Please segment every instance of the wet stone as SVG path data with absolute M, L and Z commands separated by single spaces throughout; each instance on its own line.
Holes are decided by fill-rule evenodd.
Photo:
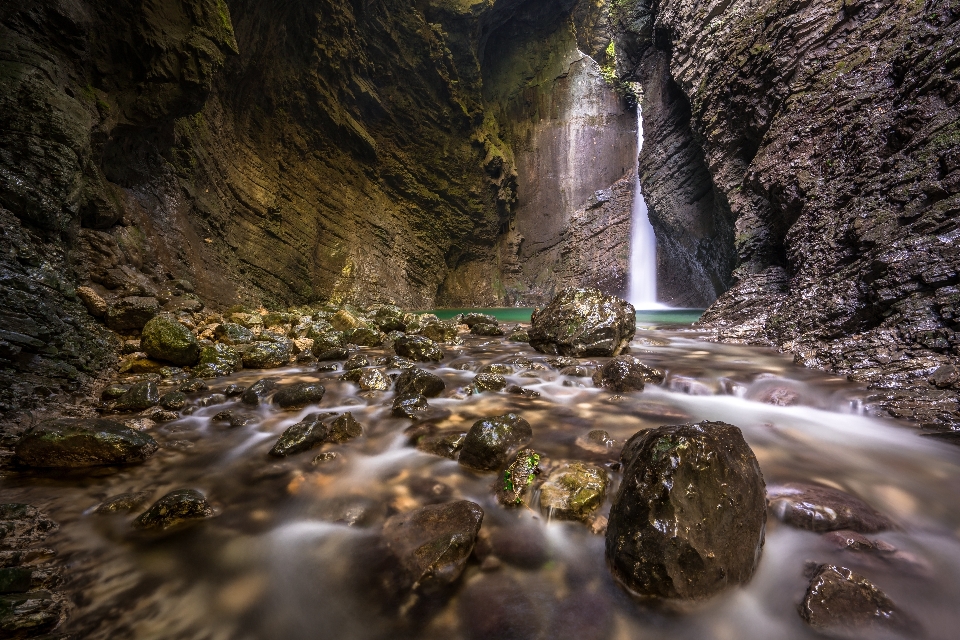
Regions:
M 187 399 L 184 393 L 177 391 L 172 391 L 160 397 L 159 405 L 165 409 L 176 411 L 185 407 L 187 403 Z
M 368 367 L 373 364 L 370 359 L 363 354 L 356 354 L 344 362 L 343 369 L 346 371 Z
M 566 367 L 560 370 L 560 374 L 571 377 L 582 378 L 591 377 L 591 372 L 587 367 L 580 365 Z
M 474 386 L 478 392 L 490 391 L 495 392 L 502 391 L 507 385 L 507 381 L 504 376 L 492 373 L 481 373 L 476 376 L 473 382 Z
M 551 473 L 547 480 L 540 488 L 540 510 L 546 516 L 557 519 L 585 521 L 597 511 L 604 502 L 608 483 L 606 472 L 601 468 L 580 462 L 574 462 L 565 465 Z
M 799 608 L 801 618 L 817 632 L 830 637 L 856 639 L 871 637 L 885 637 L 892 632 L 898 635 L 909 633 L 912 638 L 923 635 L 916 623 L 899 610 L 890 598 L 866 578 L 844 567 L 829 565 L 819 565 L 815 571 L 805 596 Z
M 512 457 L 532 440 L 533 433 L 529 423 L 517 414 L 508 413 L 503 415 L 480 420 L 473 424 L 466 437 L 459 459 L 461 465 L 480 471 L 500 471 Z
M 505 387 L 504 391 L 511 394 L 524 396 L 530 398 L 537 398 L 541 395 L 538 391 L 525 388 L 514 384 L 512 384 Z
M 643 390 L 645 383 L 659 384 L 664 378 L 663 372 L 657 369 L 648 366 L 638 359 L 632 356 L 620 356 L 608 362 L 598 369 L 593 377 L 593 381 L 596 386 L 603 387 L 616 392 L 638 391 Z
M 211 406 L 224 403 L 227 399 L 225 395 L 221 394 L 214 393 L 201 398 L 197 400 L 197 406 L 204 407 Z
M 692 600 L 707 598 L 729 586 L 746 583 L 755 572 L 763 543 L 766 518 L 764 481 L 756 458 L 737 427 L 719 422 L 702 422 L 697 424 L 661 427 L 637 433 L 626 444 L 620 456 L 624 466 L 623 479 L 613 501 L 606 537 L 606 561 L 616 580 L 639 596 Z
M 368 391 L 385 391 L 389 389 L 392 382 L 390 378 L 383 372 L 377 369 L 369 369 L 363 371 L 357 382 L 361 390 Z
M 494 488 L 496 497 L 500 504 L 506 506 L 518 506 L 523 504 L 523 498 L 529 486 L 531 486 L 540 470 L 538 465 L 540 460 L 540 455 L 530 449 L 522 449 L 516 455 L 514 460 L 499 476 Z
M 135 384 L 116 401 L 114 408 L 119 411 L 142 411 L 156 405 L 160 402 L 160 394 L 157 386 L 154 382 L 148 381 Z
M 429 372 L 419 368 L 412 367 L 406 369 L 397 379 L 395 383 L 394 388 L 398 395 L 419 394 L 428 398 L 439 396 L 445 389 L 445 384 L 441 378 Z
M 329 464 L 340 460 L 343 456 L 338 452 L 333 451 L 329 452 L 323 452 L 314 457 L 311 464 L 315 466 L 320 466 Z
M 478 374 L 491 374 L 504 376 L 513 374 L 514 370 L 512 366 L 505 364 L 493 363 L 482 366 L 478 371 Z
M 335 363 L 331 363 L 329 364 L 321 364 L 316 367 L 316 371 L 320 373 L 333 372 L 338 371 L 340 367 Z
M 457 452 L 461 449 L 466 436 L 466 432 L 454 432 L 450 433 L 444 433 L 430 434 L 419 437 L 416 442 L 416 448 L 426 453 L 440 456 L 452 459 L 456 459 Z
M 561 370 L 565 368 L 575 366 L 579 364 L 578 359 L 562 356 L 552 358 L 548 358 L 546 361 L 549 366 L 556 370 Z
M 401 569 L 401 583 L 404 587 L 429 592 L 442 588 L 452 583 L 460 577 L 471 554 L 484 517 L 483 509 L 473 502 L 463 500 L 437 505 L 429 505 L 412 512 L 395 515 L 388 519 L 383 528 L 382 537 L 385 546 L 398 562 Z
M 405 331 L 406 327 L 403 321 L 404 312 L 398 307 L 390 305 L 385 305 L 377 310 L 374 315 L 374 321 L 381 331 L 388 333 L 392 331 Z
M 241 396 L 241 401 L 245 404 L 254 406 L 259 405 L 262 400 L 273 391 L 278 388 L 279 384 L 278 379 L 274 378 L 264 378 L 256 382 L 244 391 Z
M 99 515 L 105 515 L 129 513 L 137 509 L 147 502 L 151 494 L 148 492 L 137 492 L 120 494 L 106 499 L 98 505 L 94 512 Z
M 228 398 L 240 396 L 246 391 L 246 387 L 244 385 L 234 384 L 230 384 L 223 390 L 223 394 Z
M 359 328 L 350 329 L 344 332 L 343 339 L 345 343 L 369 347 L 378 347 L 382 345 L 385 337 L 383 333 L 378 330 L 365 327 L 357 327 Z
M 341 443 L 360 436 L 363 432 L 362 427 L 355 419 L 350 412 L 341 415 L 326 413 L 319 413 L 311 414 L 302 421 L 288 428 L 279 438 L 270 452 L 271 456 L 282 457 L 304 452 L 328 442 L 333 443 Z
M 241 325 L 234 323 L 221 323 L 214 331 L 214 336 L 217 341 L 229 345 L 233 345 L 248 344 L 254 341 L 255 337 L 251 330 Z
M 450 498 L 454 493 L 452 488 L 446 484 L 431 477 L 413 476 L 406 484 L 411 494 L 417 497 L 428 504 L 438 504 L 448 502 Z
M 811 531 L 822 532 L 847 529 L 860 533 L 875 533 L 892 528 L 892 522 L 886 517 L 861 500 L 847 493 L 828 487 L 798 483 L 789 483 L 783 486 L 771 487 L 768 493 L 769 506 L 772 514 L 786 524 Z
M 108 308 L 106 322 L 108 327 L 118 332 L 139 331 L 159 312 L 159 303 L 157 299 L 152 297 L 127 296 Z
M 417 364 L 410 359 L 395 355 L 385 358 L 382 364 L 389 369 L 406 369 L 415 367 Z
M 193 379 L 182 383 L 178 388 L 178 391 L 185 393 L 194 393 L 208 390 L 209 388 L 208 384 L 203 379 Z
M 161 314 L 154 317 L 143 327 L 141 338 L 142 349 L 152 358 L 171 363 L 178 366 L 191 366 L 196 363 L 200 355 L 200 346 L 192 331 L 181 323 L 169 316 Z
M 422 336 L 414 335 L 401 336 L 394 341 L 394 349 L 397 355 L 405 357 L 418 362 L 440 362 L 444 356 L 443 352 L 435 342 Z
M 287 364 L 292 356 L 292 343 L 286 340 L 277 342 L 259 341 L 255 342 L 243 352 L 242 360 L 244 368 L 255 369 L 265 369 L 281 367 Z
M 508 340 L 515 342 L 530 343 L 530 335 L 528 331 L 524 329 L 516 329 L 510 333 L 507 337 Z
M 453 343 L 457 341 L 459 332 L 458 328 L 455 324 L 441 321 L 428 323 L 419 330 L 420 335 L 436 342 L 445 343 Z
M 135 431 L 119 423 L 109 420 L 60 419 L 46 422 L 30 429 L 21 438 L 15 446 L 16 460 L 20 465 L 43 468 L 78 468 L 108 465 L 120 465 L 140 463 L 155 452 L 158 446 L 155 440 L 147 434 Z
M 179 489 L 171 492 L 162 497 L 134 521 L 133 525 L 135 529 L 147 531 L 162 531 L 192 523 L 213 516 L 214 511 L 201 492 L 191 489 Z
M 636 318 L 633 306 L 621 299 L 604 294 L 598 290 L 569 288 L 561 291 L 547 307 L 534 313 L 531 319 L 530 344 L 537 350 L 548 354 L 578 357 L 619 355 L 629 344 L 636 332 Z
M 349 357 L 349 351 L 345 348 L 337 347 L 335 348 L 326 350 L 316 355 L 317 360 L 321 362 L 325 362 L 337 360 L 347 360 Z
M 471 334 L 479 336 L 494 337 L 503 336 L 504 332 L 497 324 L 481 323 L 471 327 Z
M 420 415 L 428 410 L 429 406 L 425 397 L 419 393 L 398 395 L 393 402 L 392 407 L 392 414 L 397 417 L 416 419 Z
M 461 319 L 461 324 L 465 324 L 472 329 L 475 326 L 481 324 L 498 325 L 499 323 L 497 319 L 492 315 L 479 313 L 470 313 L 462 315 Z
M 310 383 L 304 382 L 281 387 L 276 393 L 273 398 L 273 403 L 284 409 L 298 409 L 311 404 L 316 404 L 320 403 L 325 393 L 325 388 L 318 383 Z
M 202 347 L 194 374 L 199 378 L 212 378 L 225 376 L 241 369 L 243 365 L 241 354 L 228 345 L 219 343 Z
M 106 401 L 115 400 L 121 397 L 129 390 L 130 386 L 126 385 L 111 384 L 104 388 L 101 394 L 101 398 Z
M 320 360 L 346 359 L 349 355 L 344 355 L 341 357 L 335 357 L 335 354 L 345 352 L 343 333 L 333 331 L 331 332 L 310 336 L 314 341 L 312 348 L 312 353 Z

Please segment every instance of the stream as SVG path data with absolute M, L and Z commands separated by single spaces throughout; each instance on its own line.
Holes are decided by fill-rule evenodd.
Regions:
M 608 512 L 619 479 L 618 446 L 640 429 L 714 419 L 739 426 L 757 458 L 768 486 L 794 481 L 819 483 L 853 493 L 895 521 L 899 528 L 875 536 L 899 549 L 890 557 L 837 550 L 817 534 L 789 527 L 769 516 L 760 568 L 749 583 L 682 611 L 653 608 L 633 601 L 613 581 L 604 562 L 604 538 L 582 523 L 552 521 L 539 511 L 536 490 L 528 494 L 525 508 L 499 507 L 490 488 L 495 476 L 475 474 L 446 458 L 421 452 L 409 444 L 410 420 L 391 416 L 392 392 L 361 392 L 338 371 L 318 372 L 315 365 L 239 373 L 210 382 L 210 390 L 190 395 L 195 413 L 150 429 L 162 449 L 140 466 L 83 475 L 17 474 L 3 478 L 4 501 L 34 504 L 62 526 L 48 541 L 66 567 L 64 588 L 76 605 L 62 631 L 80 638 L 275 639 L 484 638 L 601 639 L 674 638 L 761 639 L 815 638 L 796 611 L 807 587 L 805 562 L 836 563 L 865 575 L 923 627 L 928 638 L 954 638 L 960 623 L 960 450 L 891 421 L 862 414 L 864 387 L 798 366 L 785 356 L 763 348 L 713 343 L 687 325 L 697 313 L 643 316 L 630 353 L 668 373 L 663 384 L 619 396 L 593 386 L 589 378 L 564 377 L 546 363 L 548 357 L 521 343 L 462 334 L 461 346 L 443 345 L 446 356 L 440 364 L 419 365 L 443 378 L 447 388 L 424 419 L 440 430 L 467 430 L 477 419 L 515 411 L 533 425 L 533 447 L 548 466 L 562 460 L 582 460 L 607 467 L 612 485 L 600 513 Z M 456 498 L 479 503 L 485 512 L 482 529 L 500 562 L 494 567 L 472 560 L 447 597 L 425 602 L 392 602 L 376 586 L 379 530 L 389 515 Z M 282 431 L 319 408 L 283 411 L 265 403 L 255 408 L 210 396 L 230 384 L 248 385 L 267 375 L 289 382 L 321 381 L 327 390 L 319 410 L 351 413 L 364 427 L 364 437 L 281 459 L 267 454 Z M 162 539 L 137 537 L 129 526 L 138 513 L 104 516 L 91 512 L 103 499 L 125 492 L 149 492 L 151 501 L 179 487 L 199 489 L 214 506 L 217 516 Z M 508 381 L 540 394 L 465 393 L 480 365 L 513 362 Z M 587 432 L 604 429 L 619 445 L 605 450 L 583 445 Z M 235 429 L 212 418 L 227 409 L 254 419 Z M 320 451 L 338 451 L 336 460 L 314 463 Z M 388 349 L 362 348 L 371 357 L 393 355 Z

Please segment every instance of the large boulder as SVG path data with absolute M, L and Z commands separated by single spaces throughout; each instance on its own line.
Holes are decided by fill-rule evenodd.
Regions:
M 483 520 L 484 512 L 480 506 L 470 501 L 463 500 L 443 504 L 429 505 L 412 512 L 394 515 L 386 521 L 381 535 L 386 547 L 398 562 L 401 570 L 401 583 L 403 587 L 428 591 L 433 591 L 450 584 L 460 577 L 471 554 Z
M 431 373 L 419 368 L 408 368 L 398 377 L 395 383 L 395 390 L 398 395 L 411 394 L 418 394 L 428 397 L 436 397 L 445 390 L 445 384 L 441 378 Z
M 606 537 L 606 561 L 616 580 L 636 594 L 649 597 L 696 600 L 706 598 L 730 586 L 746 583 L 755 571 L 763 544 L 766 519 L 765 485 L 757 460 L 737 427 L 719 422 L 703 422 L 696 424 L 663 427 L 637 433 L 627 442 L 621 455 L 623 479 L 612 505 Z
M 531 346 L 544 353 L 577 357 L 619 355 L 629 344 L 636 332 L 636 319 L 634 307 L 622 299 L 604 294 L 596 289 L 570 288 L 561 291 L 547 307 L 533 313 L 531 320 L 532 325 L 529 334 Z
M 593 381 L 596 386 L 607 388 L 616 392 L 641 391 L 647 382 L 658 384 L 663 381 L 664 375 L 662 371 L 646 365 L 636 357 L 625 355 L 612 359 L 597 370 L 593 377 Z
M 847 568 L 830 565 L 819 565 L 815 571 L 805 596 L 799 608 L 800 616 L 818 633 L 829 637 L 856 639 L 907 635 L 911 637 L 918 637 L 923 635 L 913 621 L 901 612 L 891 600 L 869 580 Z
M 15 446 L 16 460 L 21 465 L 42 468 L 79 468 L 96 466 L 133 464 L 142 462 L 158 449 L 156 441 L 147 434 L 133 430 L 117 422 L 101 419 L 88 420 L 74 419 L 61 419 L 43 423 L 27 431 Z
M 521 449 L 530 443 L 533 435 L 531 426 L 525 419 L 515 413 L 508 413 L 503 415 L 480 420 L 473 424 L 465 439 L 459 459 L 461 465 L 480 471 L 499 471 Z
M 785 485 L 773 487 L 768 491 L 768 499 L 771 512 L 780 520 L 792 526 L 817 532 L 844 530 L 850 530 L 860 533 L 876 533 L 893 527 L 892 522 L 886 517 L 858 498 L 839 490 L 824 486 L 799 483 L 789 483 Z
M 428 338 L 417 335 L 407 335 L 397 338 L 394 342 L 394 349 L 397 355 L 405 357 L 418 362 L 428 362 L 430 361 L 439 362 L 444 356 L 443 352 L 437 344 Z
M 403 321 L 404 313 L 400 308 L 392 305 L 384 305 L 375 312 L 373 320 L 380 330 L 387 333 L 393 331 L 405 331 L 406 327 Z
M 457 325 L 450 322 L 439 321 L 432 322 L 424 326 L 419 330 L 419 334 L 436 342 L 447 343 L 457 342 L 459 331 Z
M 141 347 L 151 358 L 172 363 L 178 366 L 191 366 L 196 363 L 200 355 L 200 347 L 197 339 L 189 328 L 168 315 L 156 315 L 143 328 L 141 338 Z

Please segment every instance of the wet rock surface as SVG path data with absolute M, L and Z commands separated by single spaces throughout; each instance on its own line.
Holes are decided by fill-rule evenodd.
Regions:
M 539 464 L 541 456 L 531 449 L 521 449 L 515 456 L 513 461 L 500 474 L 494 488 L 497 501 L 503 506 L 518 506 L 522 504 L 526 493 L 535 480 L 540 471 Z
M 725 588 L 747 582 L 756 569 L 764 539 L 766 512 L 764 480 L 755 457 L 738 428 L 718 421 L 687 425 L 664 427 L 638 433 L 627 442 L 621 455 L 625 475 L 612 504 L 606 538 L 606 560 L 615 578 L 630 591 L 646 597 L 693 600 L 709 597 Z
M 539 351 L 549 354 L 578 357 L 619 355 L 633 338 L 636 330 L 636 319 L 633 307 L 621 299 L 607 295 L 595 289 L 568 289 L 561 292 L 543 309 L 533 314 L 530 332 L 530 345 Z
M 804 621 L 820 634 L 835 638 L 891 637 L 923 637 L 922 628 L 902 612 L 887 595 L 866 578 L 844 567 L 829 565 L 819 565 L 814 569 L 814 573 L 805 596 L 799 607 L 800 615 Z
M 606 363 L 593 374 L 593 382 L 597 386 L 606 388 L 616 392 L 635 391 L 643 390 L 645 383 L 659 384 L 663 381 L 664 375 L 662 371 L 646 365 L 638 358 L 631 356 L 619 356 Z M 568 373 L 564 375 L 572 375 Z
M 133 526 L 136 530 L 147 531 L 163 531 L 174 528 L 178 528 L 214 516 L 214 511 L 201 492 L 191 489 L 179 489 L 166 494 L 135 520 Z
M 442 360 L 444 355 L 440 347 L 433 341 L 425 337 L 417 335 L 408 335 L 396 339 L 393 344 L 396 354 L 403 357 L 409 358 L 417 362 L 438 362 Z
M 78 468 L 108 465 L 121 465 L 141 463 L 158 449 L 157 442 L 147 434 L 135 431 L 117 422 L 106 420 L 60 419 L 44 423 L 26 432 L 15 447 L 17 463 L 28 467 L 49 468 Z
M 398 395 L 413 394 L 418 394 L 428 397 L 437 397 L 445 390 L 446 386 L 441 378 L 431 373 L 419 368 L 412 367 L 406 369 L 396 380 L 394 384 L 394 388 Z
M 467 433 L 459 459 L 459 464 L 481 471 L 499 471 L 516 452 L 529 443 L 533 436 L 532 428 L 528 422 L 517 414 L 509 413 L 503 415 L 476 421 Z
M 170 317 L 163 315 L 158 315 L 150 320 L 143 328 L 141 336 L 141 348 L 152 358 L 171 363 L 178 366 L 191 366 L 197 363 L 200 355 L 200 346 L 192 331 L 181 323 Z
M 889 519 L 858 498 L 844 492 L 828 487 L 798 483 L 789 483 L 785 485 L 770 487 L 768 491 L 768 501 L 771 513 L 783 522 L 792 526 L 817 532 L 824 532 L 848 529 L 859 533 L 875 533 L 892 528 L 893 524 Z
M 281 387 L 273 396 L 273 403 L 285 409 L 298 409 L 306 406 L 310 404 L 318 404 L 322 399 L 325 393 L 325 389 L 320 383 L 307 383 L 305 382 Z
M 569 520 L 585 520 L 598 510 L 605 500 L 608 483 L 606 471 L 602 468 L 579 462 L 566 463 L 551 473 L 540 489 L 540 511 L 545 517 Z
M 319 413 L 311 414 L 301 421 L 285 430 L 270 451 L 270 456 L 283 457 L 307 451 L 327 442 L 334 443 L 342 443 L 362 435 L 363 431 L 362 427 L 349 412 L 341 415 L 326 413 Z
M 413 512 L 395 515 L 388 519 L 384 525 L 382 535 L 384 545 L 399 562 L 402 569 L 402 582 L 407 588 L 418 589 L 429 592 L 445 587 L 460 577 L 471 554 L 484 517 L 483 509 L 474 502 L 463 500 L 424 507 Z

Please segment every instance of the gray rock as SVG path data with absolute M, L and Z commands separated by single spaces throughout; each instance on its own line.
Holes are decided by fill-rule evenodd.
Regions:
M 439 396 L 445 389 L 445 384 L 441 378 L 429 372 L 419 368 L 412 367 L 404 370 L 402 374 L 398 377 L 395 383 L 394 388 L 398 395 L 413 394 L 419 394 L 429 398 Z
M 533 436 L 532 429 L 527 421 L 518 415 L 511 413 L 476 421 L 468 432 L 459 459 L 460 464 L 473 469 L 483 471 L 497 471 L 503 468 L 512 457 L 522 448 L 529 444 Z
M 703 422 L 698 424 L 662 427 L 637 433 L 627 442 L 621 455 L 624 466 L 623 479 L 613 502 L 606 537 L 606 559 L 614 578 L 628 589 L 642 596 L 690 600 L 705 599 L 729 586 L 747 583 L 756 569 L 764 539 L 766 516 L 764 482 L 756 458 L 737 427 L 719 422 Z
M 156 451 L 158 446 L 155 440 L 147 434 L 133 430 L 117 422 L 106 420 L 59 419 L 43 423 L 27 431 L 15 445 L 16 461 L 23 466 L 46 468 L 77 468 L 107 465 L 122 465 L 142 462 Z
M 273 398 L 273 403 L 285 409 L 298 409 L 311 404 L 318 404 L 322 399 L 326 389 L 318 383 L 311 383 L 303 382 L 282 387 L 276 393 Z
M 535 349 L 544 353 L 577 357 L 594 356 L 617 356 L 628 346 L 636 331 L 636 319 L 634 307 L 622 299 L 606 295 L 595 289 L 571 289 L 562 290 L 547 307 L 534 313 L 531 320 L 530 343 Z
M 156 315 L 143 328 L 141 336 L 141 347 L 151 358 L 171 363 L 178 366 L 193 366 L 200 357 L 200 346 L 192 331 L 184 325 L 167 315 Z
M 471 554 L 485 514 L 481 507 L 473 502 L 463 500 L 437 505 L 429 505 L 412 512 L 395 515 L 388 519 L 383 528 L 382 537 L 385 546 L 398 562 L 401 568 L 401 583 L 404 587 L 431 592 L 449 585 L 460 577 Z
M 899 610 L 890 598 L 866 578 L 846 568 L 832 565 L 819 565 L 815 571 L 805 596 L 799 608 L 800 617 L 817 632 L 826 636 L 853 640 L 863 638 L 884 637 L 909 633 L 909 637 L 919 637 L 923 635 L 917 624 Z
M 767 495 L 771 512 L 780 520 L 792 526 L 817 532 L 822 532 L 847 529 L 861 533 L 874 533 L 892 528 L 892 522 L 883 515 L 861 500 L 844 492 L 828 487 L 798 483 L 790 483 L 770 488 Z
M 129 296 L 121 299 L 115 304 L 110 306 L 107 311 L 107 326 L 115 331 L 122 332 L 139 331 L 155 316 L 159 313 L 160 308 L 158 300 L 152 297 Z
M 191 489 L 179 489 L 171 492 L 161 498 L 135 520 L 133 524 L 134 529 L 149 531 L 163 531 L 176 527 L 178 528 L 214 516 L 214 511 L 201 492 Z
M 443 352 L 437 344 L 431 340 L 425 337 L 417 335 L 407 335 L 402 337 L 398 337 L 394 342 L 394 349 L 397 355 L 405 357 L 418 362 L 428 362 L 432 361 L 437 362 L 441 361 L 444 356 Z
M 619 393 L 629 391 L 639 391 L 643 389 L 646 382 L 657 384 L 663 382 L 664 376 L 662 371 L 648 366 L 634 356 L 620 356 L 611 360 L 598 369 L 593 377 L 593 381 L 596 386 L 606 388 Z
M 128 412 L 137 411 L 142 411 L 159 404 L 160 400 L 159 390 L 156 384 L 151 381 L 144 381 L 134 385 L 119 398 L 114 405 L 116 410 Z

